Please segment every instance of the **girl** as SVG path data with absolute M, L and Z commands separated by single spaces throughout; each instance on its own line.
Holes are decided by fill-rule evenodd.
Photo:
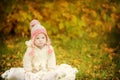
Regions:
M 50 40 L 48 36 L 46 29 L 39 22 L 38 20 L 33 20 L 30 22 L 30 29 L 31 29 L 31 39 L 29 41 L 26 41 L 27 49 L 23 58 L 23 68 L 21 68 L 22 69 L 22 74 L 23 76 L 22 76 L 24 78 L 24 80 L 75 80 L 75 76 L 76 76 L 77 70 L 76 68 L 72 68 L 70 65 L 67 64 L 56 65 L 56 58 L 55 58 L 55 53 L 54 53 L 54 50 L 51 44 Z M 2 74 L 2 77 L 6 79 L 10 80 L 11 78 L 14 79 L 14 77 L 12 75 L 14 75 L 16 80 L 22 80 L 22 79 L 20 79 L 20 77 L 17 77 L 18 75 L 16 75 L 16 76 L 14 75 L 16 71 L 17 73 L 18 74 L 19 72 L 21 72 L 21 70 L 17 68 L 13 68 L 12 70 L 10 69 L 10 70 L 8 70 L 6 72 Z M 9 74 L 11 75 L 9 78 L 7 76 L 9 76 Z M 21 75 L 21 73 L 19 75 Z M 12 74 L 11 71 L 12 71 Z M 8 72 L 10 72 L 8 73 Z M 14 72 L 14 73 L 13 72 Z
M 56 61 L 54 52 L 53 48 L 50 44 L 50 40 L 47 34 L 46 29 L 42 26 L 40 24 L 37 20 L 33 20 L 33 22 L 32 20 L 30 24 L 31 32 L 31 40 L 26 42 L 26 44 L 28 47 L 23 59 L 23 66 L 25 70 L 25 71 L 30 72 L 36 73 L 37 72 L 41 70 L 45 70 L 45 71 L 54 69 L 56 66 Z

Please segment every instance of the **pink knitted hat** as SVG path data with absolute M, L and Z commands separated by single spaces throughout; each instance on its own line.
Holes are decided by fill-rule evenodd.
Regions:
M 49 37 L 48 37 L 46 29 L 42 26 L 38 20 L 33 20 L 30 22 L 31 34 L 31 38 L 33 39 L 40 33 L 42 33 L 46 35 L 47 39 L 47 41 Z
M 35 37 L 40 33 L 42 33 L 46 35 L 47 41 L 46 45 L 48 46 L 48 53 L 52 53 L 52 51 L 51 46 L 50 48 L 51 43 L 46 30 L 40 23 L 39 21 L 34 19 L 34 21 L 33 19 L 30 23 L 31 35 L 32 42 L 33 41 L 34 42 Z

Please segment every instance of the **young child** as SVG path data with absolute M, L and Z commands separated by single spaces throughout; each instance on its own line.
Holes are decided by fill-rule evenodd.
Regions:
M 77 70 L 76 68 L 72 68 L 70 65 L 66 64 L 56 65 L 56 60 L 54 50 L 52 46 L 46 30 L 40 23 L 38 20 L 32 20 L 30 23 L 31 35 L 31 39 L 28 41 L 26 41 L 27 49 L 23 58 L 23 71 L 22 73 L 24 80 L 75 80 L 75 75 L 76 77 Z M 2 77 L 6 79 L 11 80 L 6 76 L 9 76 L 10 72 L 8 69 L 7 72 L 3 73 Z M 20 74 L 19 75 L 21 75 L 21 71 L 19 71 L 17 68 L 13 70 L 16 70 L 11 72 L 15 72 L 17 71 L 17 74 L 20 72 Z M 18 77 L 14 77 L 18 80 L 22 80 Z M 14 73 L 11 74 L 12 79 L 15 79 L 12 77 L 13 74 L 15 76 Z M 9 74 L 6 73 L 9 71 Z
M 45 28 L 41 25 L 40 24 L 37 20 L 32 20 L 30 24 L 31 32 L 31 40 L 26 42 L 26 43 L 28 47 L 23 59 L 23 66 L 25 70 L 25 71 L 30 72 L 36 73 L 37 72 L 41 70 L 44 70 L 45 71 L 54 69 L 56 66 L 56 61 L 54 52 L 53 48 L 50 43 L 50 40 L 48 36 Z

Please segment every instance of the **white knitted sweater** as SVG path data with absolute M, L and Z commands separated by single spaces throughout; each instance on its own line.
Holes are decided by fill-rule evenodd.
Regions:
M 56 60 L 54 50 L 53 52 L 49 54 L 48 52 L 48 48 L 49 47 L 45 46 L 41 49 L 40 49 L 36 47 L 32 48 L 28 45 L 30 44 L 27 44 L 28 47 L 23 58 L 23 66 L 25 70 L 25 71 L 30 72 L 37 72 L 41 70 L 50 70 L 55 68 L 56 66 Z M 34 56 L 31 56 L 30 53 L 33 48 L 34 50 Z M 53 49 L 53 48 L 51 45 L 50 47 Z

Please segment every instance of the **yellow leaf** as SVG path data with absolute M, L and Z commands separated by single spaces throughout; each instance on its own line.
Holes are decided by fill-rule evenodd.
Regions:
M 95 32 L 91 32 L 89 35 L 89 37 L 95 38 L 95 36 L 96 38 L 98 34 Z
M 92 71 L 89 69 L 88 69 L 86 70 L 86 74 L 88 74 Z
M 64 26 L 62 22 L 60 23 L 59 24 L 59 28 L 60 30 L 64 29 Z
M 8 66 L 11 66 L 11 64 L 9 63 L 5 64 Z
M 93 10 L 91 10 L 91 15 L 96 18 L 97 17 L 97 13 Z
M 74 61 L 74 64 L 79 64 L 79 60 L 78 59 L 74 59 L 73 63 Z
M 77 17 L 74 15 L 70 15 L 71 25 L 73 25 L 77 24 Z
M 87 50 L 88 49 L 84 46 L 83 45 L 82 51 L 84 54 Z

